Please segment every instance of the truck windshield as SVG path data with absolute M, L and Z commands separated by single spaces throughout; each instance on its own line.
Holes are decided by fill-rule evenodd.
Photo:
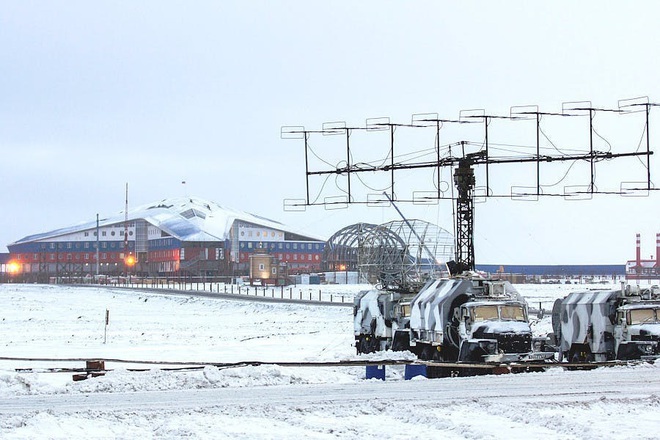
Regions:
M 525 317 L 524 310 L 522 306 L 501 306 L 501 320 L 520 321 L 525 321 Z
M 634 309 L 629 311 L 628 324 L 640 324 L 652 322 L 657 322 L 656 313 L 656 309 Z
M 474 322 L 482 321 L 487 320 L 499 320 L 498 307 L 495 305 L 483 305 L 471 308 L 471 317 Z
M 470 308 L 470 315 L 473 322 L 477 322 L 481 321 L 490 320 L 519 321 L 526 321 L 524 310 L 522 306 L 508 305 L 481 305 Z

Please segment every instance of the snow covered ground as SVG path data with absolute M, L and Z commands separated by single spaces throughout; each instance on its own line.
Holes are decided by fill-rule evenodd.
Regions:
M 72 373 L 48 373 L 48 368 L 84 368 L 83 361 L 57 362 L 48 359 L 102 358 L 147 361 L 217 363 L 247 361 L 332 361 L 357 358 L 353 345 L 351 307 L 256 302 L 89 287 L 80 287 L 0 284 L 0 432 L 1 438 L 273 438 L 358 438 L 363 439 L 440 438 L 505 439 L 518 438 L 573 439 L 648 439 L 660 437 L 660 367 L 654 365 L 608 368 L 590 371 L 566 371 L 559 367 L 543 373 L 404 381 L 402 366 L 386 366 L 386 381 L 365 380 L 365 367 L 287 367 L 271 365 L 219 368 L 211 366 L 189 371 L 171 371 L 155 368 L 139 372 L 130 369 L 150 367 L 140 363 L 106 362 L 107 375 L 79 382 L 72 381 Z M 553 300 L 585 285 L 522 285 L 517 287 L 534 307 L 550 308 Z M 351 295 L 360 289 L 353 286 L 322 286 L 339 294 Z M 548 315 L 534 324 L 537 334 L 551 331 Z M 12 357 L 45 359 L 38 361 L 5 360 Z M 105 310 L 109 310 L 109 324 L 105 335 Z

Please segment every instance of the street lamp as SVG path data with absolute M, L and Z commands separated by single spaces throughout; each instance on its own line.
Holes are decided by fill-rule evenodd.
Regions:
M 127 282 L 130 283 L 130 272 L 132 268 L 136 263 L 136 259 L 134 255 L 132 254 L 128 254 L 125 259 Z

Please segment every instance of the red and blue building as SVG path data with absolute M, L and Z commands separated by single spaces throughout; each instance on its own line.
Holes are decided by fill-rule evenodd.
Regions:
M 183 274 L 194 276 L 230 276 L 248 275 L 250 256 L 257 250 L 267 250 L 281 263 L 285 263 L 289 273 L 306 273 L 320 270 L 322 253 L 325 243 L 323 239 L 301 234 L 276 221 L 252 214 L 228 208 L 199 198 L 187 197 L 168 199 L 136 208 L 116 216 L 31 235 L 8 245 L 9 260 L 18 270 L 22 279 L 45 282 L 53 277 L 89 277 L 97 275 L 118 276 L 128 274 L 151 276 L 175 276 Z M 135 264 L 127 264 L 128 259 Z

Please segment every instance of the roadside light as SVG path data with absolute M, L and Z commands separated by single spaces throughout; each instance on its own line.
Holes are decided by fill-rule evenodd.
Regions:
M 346 265 L 342 264 L 339 266 L 339 270 L 341 271 L 345 271 L 346 269 Z
M 136 260 L 134 256 L 132 255 L 128 255 L 125 259 L 125 264 L 130 267 L 134 266 L 136 262 Z
M 20 269 L 20 265 L 16 262 L 14 261 L 10 261 L 7 266 L 7 269 L 8 273 L 13 274 L 11 275 L 19 273 Z

